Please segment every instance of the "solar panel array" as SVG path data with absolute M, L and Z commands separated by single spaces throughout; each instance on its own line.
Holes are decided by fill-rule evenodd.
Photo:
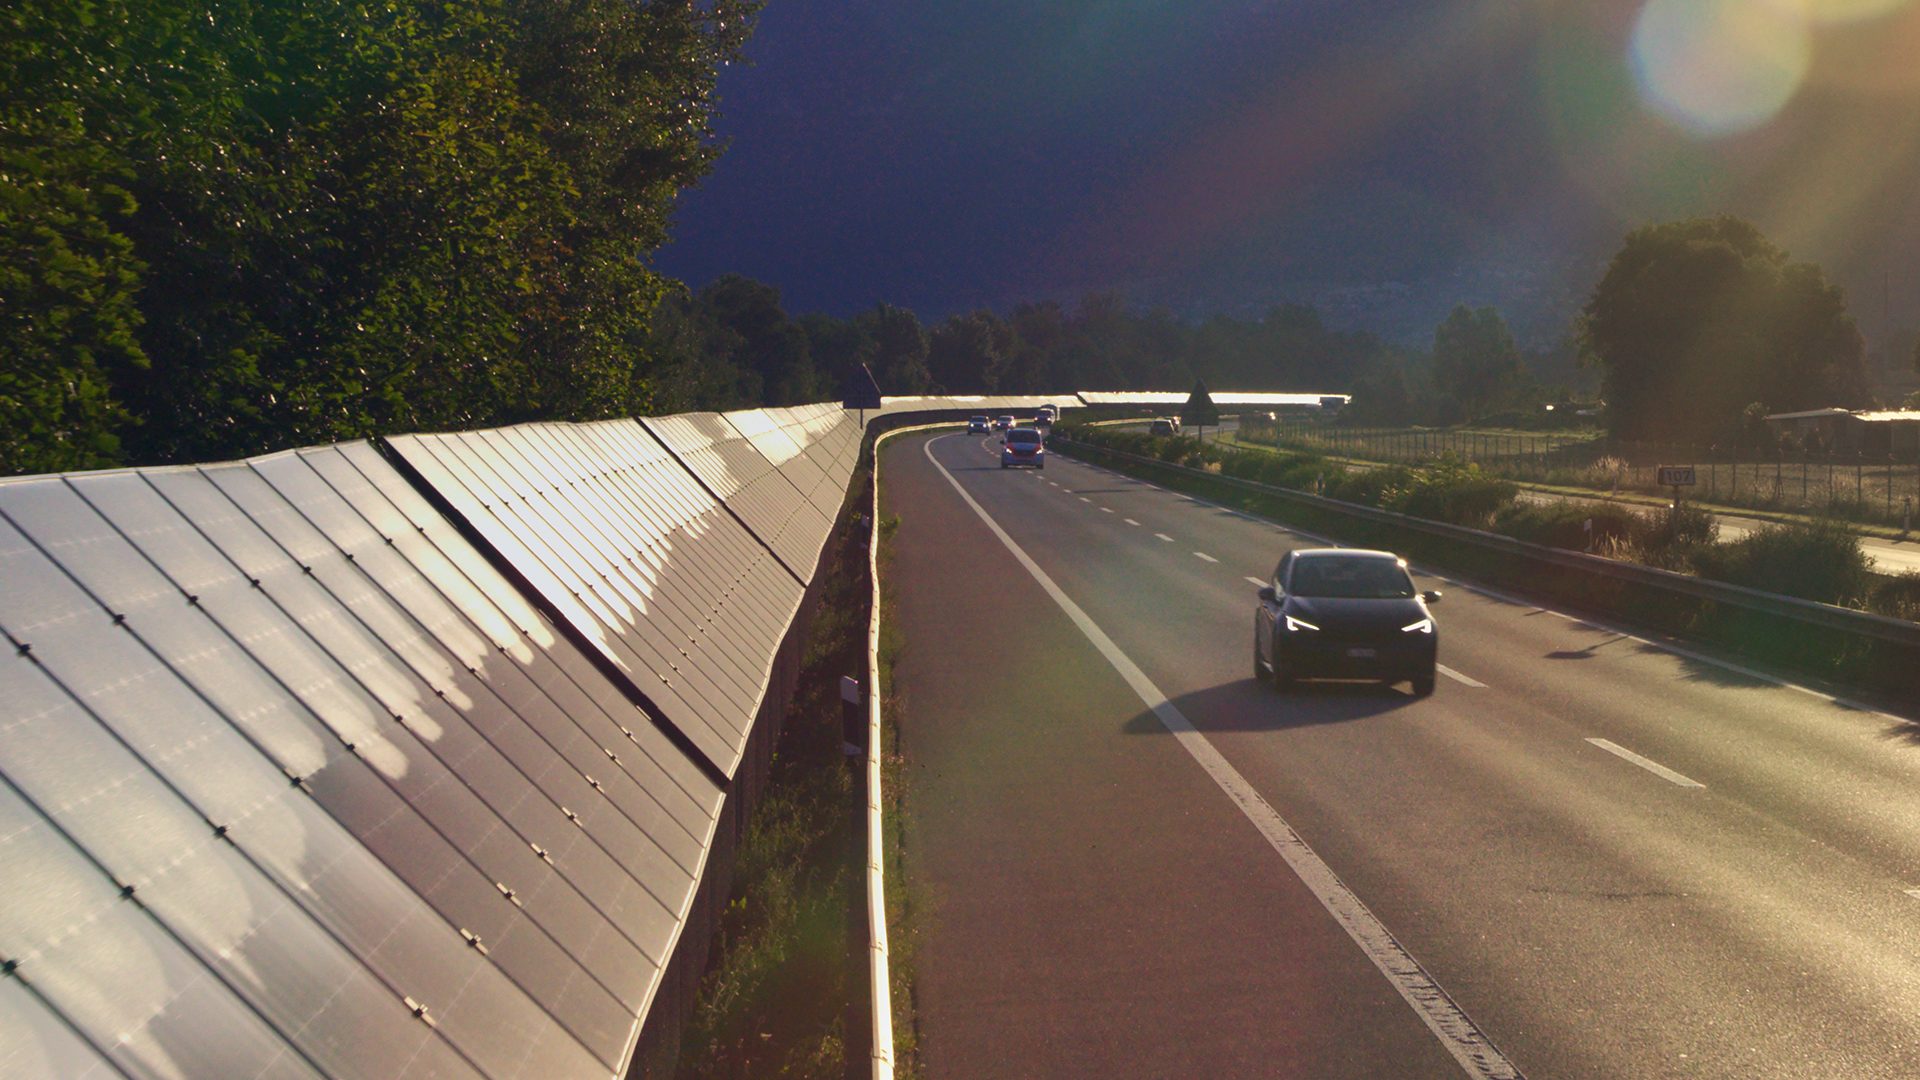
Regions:
M 730 414 L 523 427 L 316 448 L 221 465 L 76 474 L 0 482 L 0 892 L 0 1075 L 15 1076 L 607 1077 L 623 1072 L 698 890 L 731 776 L 852 474 L 863 433 L 836 405 Z

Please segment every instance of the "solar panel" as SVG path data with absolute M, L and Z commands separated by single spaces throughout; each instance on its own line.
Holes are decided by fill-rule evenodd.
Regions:
M 741 430 L 756 431 L 777 456 L 787 455 L 792 440 L 767 434 L 769 422 L 760 409 L 734 414 L 692 414 L 642 419 L 704 484 L 729 507 L 802 583 L 810 583 L 822 544 L 832 523 L 780 473 L 774 462 Z
M 636 421 L 552 424 L 393 440 L 403 471 L 367 442 L 315 448 L 222 465 L 80 474 L 0 483 L 0 866 L 0 958 L 0 1076 L 606 1077 L 623 1071 L 700 883 L 725 796 L 713 773 L 736 768 L 860 448 L 858 421 L 833 405 L 661 419 L 685 446 L 671 449 Z

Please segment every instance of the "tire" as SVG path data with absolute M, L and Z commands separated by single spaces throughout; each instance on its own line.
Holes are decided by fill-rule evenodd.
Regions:
M 1424 673 L 1416 676 L 1411 680 L 1411 687 L 1413 695 L 1417 697 L 1428 697 L 1434 692 L 1436 683 L 1436 673 L 1432 668 Z
M 1002 461 L 1000 464 L 1000 466 L 1003 470 L 1009 468 L 1008 462 Z
M 1043 461 L 1036 464 L 1035 468 L 1040 470 L 1044 470 L 1045 466 Z
M 1282 665 L 1277 648 L 1275 654 L 1270 665 L 1272 686 L 1278 691 L 1287 691 L 1292 689 L 1296 683 L 1293 676 L 1285 671 Z
M 1269 674 L 1260 657 L 1258 648 L 1256 643 L 1253 655 L 1253 677 L 1255 682 L 1264 686 L 1269 683 Z

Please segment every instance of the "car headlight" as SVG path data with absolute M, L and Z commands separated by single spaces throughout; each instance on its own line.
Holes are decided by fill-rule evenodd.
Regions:
M 1320 627 L 1289 615 L 1284 615 L 1285 628 L 1289 632 L 1312 631 L 1318 631 Z
M 1413 633 L 1431 634 L 1435 631 L 1432 617 L 1427 617 L 1401 628 L 1402 632 Z

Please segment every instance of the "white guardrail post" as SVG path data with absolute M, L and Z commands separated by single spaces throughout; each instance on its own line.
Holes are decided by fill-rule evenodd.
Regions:
M 867 665 L 867 741 L 866 764 L 868 862 L 866 880 L 870 935 L 869 950 L 872 993 L 872 1077 L 876 1080 L 892 1080 L 895 1071 L 885 884 L 884 827 L 882 789 L 882 724 L 879 649 L 882 600 L 878 564 L 880 537 L 879 465 L 881 445 L 890 436 L 956 425 L 944 423 L 912 426 L 881 433 L 874 439 L 871 472 L 872 501 L 870 511 L 869 570 L 871 591 Z
M 867 821 L 867 894 L 870 930 L 870 966 L 872 993 L 872 1075 L 875 1080 L 891 1080 L 894 1074 L 894 1054 L 884 864 L 884 829 L 882 799 L 882 765 L 881 686 L 879 648 L 882 603 L 877 556 L 881 537 L 879 490 L 879 452 L 884 435 L 875 439 L 871 473 L 872 506 L 870 515 L 869 568 L 871 593 L 868 638 L 867 740 L 866 771 L 868 804 Z

